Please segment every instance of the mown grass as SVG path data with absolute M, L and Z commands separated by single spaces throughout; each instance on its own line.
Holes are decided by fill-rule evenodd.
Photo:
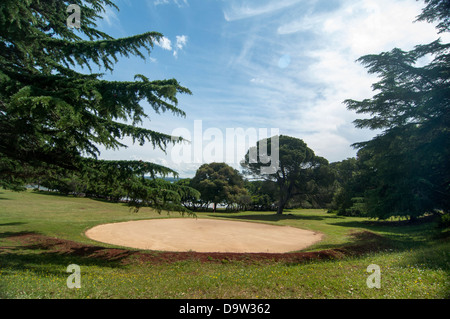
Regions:
M 448 241 L 434 222 L 407 224 L 395 222 L 377 222 L 361 218 L 331 215 L 322 210 L 293 210 L 280 217 L 271 212 L 213 213 L 199 213 L 197 217 L 241 220 L 291 226 L 322 232 L 325 236 L 323 240 L 306 250 L 311 251 L 368 245 L 369 249 L 361 254 L 328 260 L 315 260 L 298 263 L 267 261 L 242 261 L 202 262 L 194 260 L 160 263 L 144 262 L 138 259 L 123 263 L 118 260 L 106 260 L 52 252 L 38 246 L 27 245 L 11 240 L 13 235 L 30 233 L 70 240 L 82 243 L 100 245 L 84 237 L 84 231 L 97 224 L 151 218 L 182 217 L 177 213 L 158 213 L 146 207 L 136 214 L 123 204 L 115 204 L 84 198 L 77 198 L 31 192 L 17 193 L 1 190 L 0 198 L 0 298 L 219 298 L 381 298 L 385 299 L 402 298 L 448 298 L 450 294 L 450 258 Z M 81 267 L 81 289 L 69 289 L 66 284 L 69 275 L 66 271 L 67 266 L 74 263 Z M 368 288 L 366 282 L 369 275 L 366 267 L 375 263 L 381 267 L 381 289 Z M 369 238 L 354 236 L 363 232 L 375 235 Z

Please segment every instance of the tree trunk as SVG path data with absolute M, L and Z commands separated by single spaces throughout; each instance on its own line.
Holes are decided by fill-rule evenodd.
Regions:
M 280 192 L 278 205 L 277 214 L 279 215 L 283 214 L 283 211 L 287 203 L 291 196 L 292 188 L 292 184 L 289 184 L 289 186 L 284 185 L 281 187 L 280 188 Z
M 277 215 L 282 215 L 283 213 L 284 208 L 286 204 L 286 200 L 284 198 L 280 197 L 278 206 L 277 211 Z

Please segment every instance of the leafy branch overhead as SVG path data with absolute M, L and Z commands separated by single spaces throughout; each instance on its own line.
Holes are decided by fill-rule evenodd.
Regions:
M 141 145 L 148 143 L 164 151 L 170 143 L 179 143 L 182 139 L 141 126 L 151 110 L 156 114 L 170 112 L 177 116 L 185 116 L 185 112 L 178 107 L 178 94 L 191 94 L 190 90 L 182 86 L 176 79 L 152 80 L 141 74 L 137 74 L 132 81 L 106 81 L 101 73 L 92 73 L 92 64 L 106 71 L 112 71 L 118 59 L 135 56 L 145 59 L 150 55 L 154 45 L 163 35 L 158 32 L 147 32 L 129 37 L 116 39 L 97 29 L 96 21 L 102 18 L 102 14 L 108 7 L 119 9 L 111 0 L 72 0 L 24 1 L 6 0 L 0 3 L 0 145 L 2 185 L 7 178 L 10 182 L 14 173 L 21 176 L 17 167 L 24 166 L 38 170 L 42 168 L 55 169 L 59 168 L 80 171 L 86 164 L 86 157 L 94 159 L 100 154 L 99 146 L 116 149 L 125 147 L 122 141 L 124 137 L 130 137 L 132 141 Z M 66 26 L 67 15 L 66 10 L 69 4 L 78 4 L 82 12 L 82 23 L 78 32 Z M 173 170 L 148 163 L 154 171 L 166 173 Z M 88 74 L 76 71 L 77 68 L 90 70 Z M 124 167 L 134 167 L 135 163 L 129 162 Z M 149 107 L 141 106 L 145 100 Z M 106 168 L 100 164 L 99 169 Z M 14 166 L 11 161 L 18 162 Z

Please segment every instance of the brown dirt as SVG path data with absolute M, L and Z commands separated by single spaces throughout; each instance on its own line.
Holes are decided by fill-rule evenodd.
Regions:
M 6 246 L 0 247 L 0 254 L 5 253 L 18 248 L 43 250 L 49 253 L 74 256 L 85 258 L 112 261 L 117 261 L 123 264 L 136 263 L 150 263 L 154 264 L 169 263 L 181 261 L 191 261 L 224 263 L 233 261 L 237 261 L 249 263 L 272 262 L 299 263 L 315 260 L 322 260 L 339 259 L 351 255 L 358 255 L 370 251 L 381 249 L 372 243 L 368 245 L 365 243 L 341 248 L 310 252 L 278 253 L 211 253 L 189 252 L 169 252 L 143 251 L 127 249 L 110 248 L 99 246 L 84 244 L 68 240 L 55 238 L 33 233 L 22 233 L 4 238 L 11 242 L 11 246 Z M 374 237 L 379 235 L 368 232 L 362 232 L 355 235 Z

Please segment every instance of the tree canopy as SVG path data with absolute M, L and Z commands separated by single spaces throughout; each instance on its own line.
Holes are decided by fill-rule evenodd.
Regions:
M 297 197 L 301 199 L 314 200 L 314 196 L 320 196 L 324 187 L 332 183 L 333 179 L 333 175 L 328 166 L 328 162 L 325 158 L 315 155 L 314 151 L 308 147 L 306 143 L 300 139 L 282 135 L 258 141 L 256 146 L 256 152 L 250 148 L 241 164 L 247 175 L 252 175 L 267 180 L 276 181 L 279 191 L 278 205 L 277 214 L 282 214 L 285 207 L 292 198 Z M 272 156 L 274 152 L 278 152 L 278 159 L 277 163 L 271 163 L 273 167 L 279 167 L 276 171 L 270 174 L 263 174 L 261 168 L 269 166 L 261 157 Z M 273 139 L 277 139 L 278 147 L 272 147 Z M 257 155 L 257 160 L 253 161 L 251 157 L 252 152 Z M 277 157 L 273 155 L 273 160 Z
M 143 120 L 150 116 L 141 103 L 145 101 L 155 113 L 170 112 L 178 116 L 185 116 L 185 112 L 178 107 L 178 94 L 191 94 L 190 90 L 180 85 L 176 79 L 152 80 L 140 73 L 127 81 L 106 81 L 101 73 L 92 73 L 92 66 L 96 65 L 102 70 L 111 72 L 120 57 L 138 56 L 144 59 L 151 53 L 154 43 L 163 37 L 160 32 L 149 32 L 124 38 L 116 39 L 97 29 L 96 23 L 107 7 L 119 10 L 111 0 L 74 0 L 24 1 L 6 0 L 0 3 L 0 178 L 2 187 L 17 188 L 31 177 L 48 175 L 61 169 L 80 173 L 94 167 L 108 171 L 120 170 L 125 175 L 131 172 L 138 176 L 145 170 L 150 176 L 176 174 L 172 169 L 150 163 L 136 162 L 121 163 L 110 161 L 95 162 L 100 152 L 99 145 L 109 149 L 119 149 L 125 147 L 121 140 L 125 137 L 130 137 L 134 143 L 150 143 L 153 147 L 165 150 L 168 144 L 182 140 L 142 126 Z M 71 3 L 80 6 L 82 19 L 78 30 L 67 27 L 67 8 Z M 85 73 L 75 70 L 87 68 L 89 72 Z
M 348 158 L 338 162 L 331 163 L 330 166 L 335 172 L 336 176 L 335 189 L 333 199 L 330 208 L 331 211 L 335 211 L 338 215 L 353 216 L 361 216 L 366 214 L 364 194 L 367 183 L 364 179 L 365 174 L 362 174 L 363 169 L 363 162 L 358 158 Z
M 199 167 L 191 181 L 190 186 L 199 191 L 200 193 L 200 199 L 207 203 L 213 203 L 213 210 L 216 211 L 217 204 L 221 203 L 230 205 L 239 202 L 239 197 L 247 195 L 247 191 L 244 187 L 244 180 L 238 171 L 225 163 L 211 163 L 207 164 L 204 164 Z
M 446 32 L 450 31 L 450 20 L 449 16 L 450 8 L 450 3 L 445 0 L 424 0 L 426 5 L 423 9 L 421 14 L 417 17 L 417 21 L 426 21 L 430 23 L 438 22 L 437 26 L 436 26 L 440 33 Z
M 126 38 L 115 39 L 96 29 L 96 21 L 106 6 L 116 7 L 110 0 L 70 1 L 26 1 L 5 0 L 0 5 L 0 79 L 0 151 L 2 156 L 34 165 L 45 163 L 68 168 L 77 167 L 83 155 L 95 157 L 99 154 L 98 145 L 116 149 L 124 146 L 120 140 L 127 135 L 140 144 L 149 142 L 155 147 L 165 148 L 172 140 L 172 136 L 138 126 L 148 115 L 139 102 L 146 100 L 156 113 L 169 111 L 177 115 L 186 115 L 177 105 L 177 93 L 191 93 L 187 88 L 182 87 L 175 79 L 151 81 L 143 75 L 136 75 L 133 81 L 107 81 L 102 79 L 102 74 L 85 74 L 75 71 L 74 67 L 89 67 L 94 64 L 106 70 L 112 70 L 119 56 L 126 57 L 133 55 L 145 58 L 143 51 L 149 54 L 155 42 L 163 35 L 154 31 Z M 83 19 L 79 31 L 70 30 L 66 24 L 66 8 L 71 3 L 76 3 L 81 7 Z
M 414 218 L 436 210 L 450 211 L 450 144 L 450 53 L 450 44 L 436 40 L 429 44 L 417 45 L 411 52 L 395 48 L 388 52 L 363 56 L 357 60 L 366 67 L 369 73 L 377 74 L 380 80 L 372 86 L 376 94 L 371 98 L 360 101 L 350 100 L 345 101 L 348 108 L 362 114 L 370 114 L 369 118 L 356 120 L 355 125 L 360 128 L 383 129 L 382 133 L 370 141 L 354 144 L 360 150 L 358 155 L 365 164 L 368 182 L 365 196 L 369 214 L 374 217 L 385 218 L 392 216 L 403 216 Z M 436 26 L 440 32 L 448 32 L 450 12 L 448 1 L 430 1 L 417 19 L 440 23 Z M 425 57 L 432 61 L 423 66 L 418 62 Z

